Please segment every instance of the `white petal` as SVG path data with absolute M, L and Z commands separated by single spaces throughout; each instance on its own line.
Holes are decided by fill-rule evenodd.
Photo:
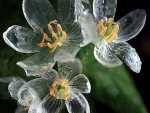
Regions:
M 114 67 L 118 66 L 122 64 L 122 62 L 118 57 L 118 56 L 114 54 L 110 48 L 110 47 L 105 40 L 102 40 L 100 41 L 95 45 L 94 50 L 94 55 L 97 61 L 101 63 L 103 65 L 107 67 Z
M 65 101 L 66 105 L 67 108 L 69 113 L 90 113 L 90 110 L 89 105 L 87 101 L 84 96 L 80 93 L 76 92 L 77 93 L 73 92 L 75 93 L 72 92 L 70 98 L 69 99 Z
M 28 58 L 22 61 L 17 62 L 17 66 L 18 65 L 28 72 L 29 71 L 37 73 L 43 72 L 51 70 L 51 69 L 55 63 L 54 59 L 53 58 L 55 53 L 54 52 L 50 52 L 50 49 L 48 48 L 43 48 L 43 51 L 40 52 L 35 54 Z
M 116 22 L 119 24 L 120 28 L 117 36 L 119 36 L 113 41 L 117 43 L 124 42 L 133 38 L 134 37 L 141 31 L 145 24 L 146 18 L 146 14 L 145 10 L 138 9 L 136 10 L 135 10 L 131 12 L 122 18 L 118 21 Z
M 30 53 L 39 52 L 41 50 L 40 47 L 39 48 L 36 44 L 40 42 L 42 39 L 42 38 L 41 34 L 38 33 L 30 29 L 23 27 L 15 25 L 10 27 L 3 33 L 3 37 L 5 41 L 8 45 L 14 49 L 19 52 L 26 53 Z
M 48 80 L 53 82 L 56 78 L 56 76 L 60 75 L 57 73 L 58 72 L 52 69 L 51 71 L 46 72 L 42 74 L 41 73 L 41 78 Z
M 19 81 L 17 80 L 24 81 L 22 78 L 18 77 L 11 76 L 13 77 L 6 77 L 0 78 L 0 82 L 9 83 L 13 81 Z
M 116 10 L 117 4 L 117 0 L 94 0 L 93 3 L 93 13 L 95 17 L 96 21 L 97 21 L 101 19 L 112 18 L 114 18 Z
M 83 39 L 83 44 L 82 42 L 81 47 L 85 46 L 86 45 L 91 42 L 93 42 L 95 44 L 97 42 L 98 36 L 96 25 L 96 24 L 93 19 L 93 16 L 89 13 L 85 11 L 80 17 L 78 21 L 79 21 L 80 24 L 82 29 Z
M 75 61 L 62 62 L 58 62 L 58 71 L 59 75 L 61 78 L 65 78 L 69 80 L 73 79 L 74 77 L 81 73 L 82 69 L 82 66 L 80 61 L 79 60 L 75 60 Z
M 142 64 L 140 59 L 137 53 L 134 48 L 131 47 L 128 43 L 124 42 L 125 43 L 111 43 L 110 45 L 115 54 L 123 60 L 121 61 L 124 61 L 129 68 L 133 71 L 137 73 L 139 73 L 141 69 L 141 64 Z
M 25 17 L 32 28 L 36 30 L 40 30 L 43 26 L 47 25 L 50 21 L 56 20 L 56 14 L 52 6 L 49 2 L 48 0 L 23 0 L 23 10 Z
M 80 16 L 84 11 L 89 11 L 87 10 L 91 9 L 90 2 L 87 0 L 75 0 L 75 5 L 74 3 L 75 7 L 75 12 L 74 10 L 75 17 L 75 21 L 79 21 L 78 20 Z
M 63 101 L 59 99 L 55 99 L 52 95 L 51 97 L 49 93 L 41 102 L 37 109 L 37 113 L 59 113 L 60 107 L 61 109 L 62 102 Z
M 72 91 L 80 91 L 82 93 L 90 93 L 91 89 L 91 85 L 88 79 L 85 75 L 81 74 L 75 77 L 70 81 L 69 80 L 69 84 L 68 84 L 71 88 Z

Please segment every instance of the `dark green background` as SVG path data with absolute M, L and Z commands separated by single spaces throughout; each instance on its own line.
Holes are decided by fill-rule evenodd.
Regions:
M 83 65 L 83 73 L 88 76 L 92 86 L 92 90 L 90 94 L 85 95 L 90 105 L 91 109 L 91 113 L 147 113 L 150 109 L 150 92 L 149 94 L 150 79 L 149 78 L 150 74 L 149 70 L 150 66 L 150 25 L 150 8 L 148 0 L 118 0 L 118 5 L 115 20 L 117 20 L 125 15 L 131 11 L 137 9 L 145 9 L 147 13 L 147 19 L 146 24 L 144 28 L 140 34 L 133 39 L 127 42 L 131 44 L 131 46 L 135 48 L 139 55 L 143 64 L 142 63 L 142 68 L 139 74 L 132 72 L 129 68 L 124 65 L 116 68 L 110 69 L 104 67 L 97 63 L 93 56 L 93 46 L 91 45 L 85 47 L 79 52 L 78 56 L 81 60 Z M 18 25 L 30 28 L 24 17 L 22 10 L 22 0 L 1 0 L 0 3 L 0 77 L 11 76 L 21 76 L 27 80 L 31 79 L 26 77 L 24 71 L 19 67 L 14 64 L 18 61 L 27 58 L 28 54 L 22 54 L 15 51 L 4 43 L 2 35 L 5 30 L 12 25 Z M 0 113 L 13 113 L 17 106 L 16 100 L 11 99 L 9 94 L 7 90 L 7 84 L 0 83 Z M 52 5 L 56 6 L 56 0 L 50 0 Z M 66 113 L 66 109 L 61 112 Z

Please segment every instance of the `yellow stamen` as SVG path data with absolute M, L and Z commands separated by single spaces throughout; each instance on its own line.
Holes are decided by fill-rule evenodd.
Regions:
M 60 41 L 58 42 L 57 43 L 58 46 L 62 46 L 62 42 Z
M 112 32 L 117 33 L 118 33 L 119 29 L 119 25 L 117 24 L 115 24 L 113 30 L 112 28 Z
M 62 32 L 62 28 L 60 24 L 57 24 L 56 27 L 58 33 L 61 33 Z
M 103 26 L 100 31 L 100 34 L 103 36 L 106 32 L 107 31 L 107 27 L 105 27 Z
M 113 41 L 117 36 L 117 34 L 116 33 L 112 33 L 107 37 L 104 39 L 109 43 Z
M 59 92 L 56 92 L 55 98 L 58 99 L 59 99 Z
M 67 87 L 65 90 L 65 94 L 69 94 L 71 89 L 69 88 L 71 87 Z
M 66 39 L 67 35 L 65 31 L 62 31 L 62 38 L 65 39 Z
M 105 26 L 109 23 L 111 23 L 115 20 L 112 18 L 108 18 L 105 24 Z
M 51 25 L 49 23 L 48 26 L 48 30 L 49 30 L 51 34 L 55 33 Z
M 23 109 L 24 110 L 26 111 L 27 110 L 31 107 L 29 106 L 24 106 Z
M 102 19 L 100 19 L 96 27 L 98 28 L 96 29 L 100 29 L 101 25 L 102 27 L 103 25 L 104 20 Z
M 66 94 L 68 95 L 64 95 L 64 100 L 67 100 L 70 96 L 70 94 Z
M 57 83 L 55 80 L 52 84 L 52 87 L 56 87 Z

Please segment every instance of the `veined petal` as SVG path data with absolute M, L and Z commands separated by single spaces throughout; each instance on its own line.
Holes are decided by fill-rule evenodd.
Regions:
M 74 12 L 74 8 L 75 10 L 74 5 L 74 1 L 76 0 L 58 0 L 58 20 L 60 24 L 61 22 L 61 25 L 68 24 L 70 24 L 74 22 L 74 16 L 75 18 Z
M 58 77 L 58 72 L 52 69 L 51 71 L 46 72 L 42 74 L 41 73 L 41 78 L 48 80 L 53 82 L 56 78 L 57 75 Z
M 42 38 L 41 34 L 38 33 L 30 29 L 23 27 L 15 25 L 10 27 L 3 33 L 3 37 L 5 41 L 8 45 L 14 49 L 19 52 L 26 53 L 30 53 L 39 52 L 40 50 L 40 49 L 36 44 L 40 42 Z
M 51 97 L 49 93 L 47 96 L 44 96 L 46 97 L 42 100 L 37 109 L 37 112 L 35 113 L 59 113 L 60 107 L 61 109 L 62 101 L 61 99 L 57 99 L 52 96 Z
M 94 21 L 93 16 L 89 13 L 85 11 L 86 12 L 82 13 L 78 21 L 79 21 L 80 24 L 82 29 L 83 39 L 83 44 L 82 42 L 81 47 L 86 45 L 91 42 L 93 42 L 95 44 L 97 42 L 98 36 L 96 25 L 96 23 Z
M 37 102 L 39 105 L 40 100 L 42 100 L 49 92 L 49 90 L 47 86 L 47 83 L 51 82 L 41 78 L 36 78 L 38 79 L 34 79 L 28 82 L 22 86 L 19 90 L 17 95 L 18 97 L 18 102 L 23 106 L 29 106 L 33 104 L 35 105 Z
M 94 0 L 93 3 L 93 13 L 95 17 L 96 21 L 97 21 L 101 19 L 112 18 L 114 18 L 116 10 L 117 4 L 117 0 Z
M 36 30 L 40 30 L 43 26 L 47 25 L 50 21 L 58 19 L 56 17 L 56 13 L 52 6 L 49 2 L 48 0 L 23 0 L 23 10 L 25 17 L 32 28 Z
M 140 59 L 137 53 L 134 48 L 131 47 L 128 43 L 124 42 L 125 43 L 111 43 L 110 45 L 113 51 L 116 55 L 122 59 L 122 61 L 124 61 L 129 68 L 133 71 L 137 73 L 139 73 L 141 69 L 141 64 L 142 64 Z
M 22 61 L 17 62 L 17 66 L 18 65 L 27 71 L 27 70 L 32 71 L 36 73 L 38 73 L 51 70 L 51 69 L 55 63 L 54 59 L 53 58 L 55 53 L 54 52 L 50 52 L 50 49 L 48 48 L 43 48 L 43 51 L 40 52 L 35 54 L 28 58 Z
M 90 93 L 91 89 L 91 85 L 88 79 L 85 75 L 81 74 L 79 75 L 78 75 L 75 77 L 70 81 L 69 82 L 69 86 L 71 87 L 72 91 L 78 91 L 82 93 Z
M 110 48 L 110 47 L 105 40 L 102 40 L 100 41 L 95 45 L 94 50 L 94 55 L 97 61 L 101 63 L 103 65 L 107 67 L 114 67 L 118 66 L 122 64 L 122 62 L 118 57 L 118 56 L 113 53 Z
M 80 16 L 84 11 L 89 11 L 87 10 L 91 9 L 91 6 L 89 1 L 87 0 L 75 0 L 75 5 L 74 3 L 75 7 L 75 12 L 74 10 L 75 17 L 75 21 L 79 21 L 78 20 Z
M 8 91 L 9 91 L 12 98 L 17 100 L 18 98 L 17 94 L 19 90 L 21 87 L 22 86 L 26 83 L 26 82 L 22 80 L 18 80 L 16 81 L 12 81 L 8 86 Z
M 62 62 L 58 62 L 58 71 L 59 75 L 61 78 L 65 78 L 69 80 L 71 80 L 76 76 L 80 74 L 82 70 L 82 66 L 80 61 L 79 60 L 75 60 L 75 61 Z
M 6 77 L 0 78 L 0 82 L 9 83 L 11 83 L 13 81 L 20 81 L 25 82 L 22 78 L 13 76 L 11 77 Z
M 69 113 L 90 113 L 90 110 L 89 105 L 86 99 L 85 98 L 81 93 L 77 92 L 71 92 L 70 98 L 69 99 L 65 101 L 66 105 L 67 108 Z
M 145 24 L 146 18 L 146 14 L 145 10 L 144 10 L 139 9 L 135 10 L 131 12 L 122 18 L 118 21 L 116 22 L 118 23 L 120 28 L 117 36 L 116 40 L 113 41 L 117 43 L 124 42 L 133 38 L 134 37 L 141 31 Z

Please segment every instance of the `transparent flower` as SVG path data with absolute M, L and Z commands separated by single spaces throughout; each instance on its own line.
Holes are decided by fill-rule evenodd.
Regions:
M 23 86 L 19 92 L 21 95 L 21 93 L 26 91 L 30 88 L 31 88 L 37 92 L 39 98 L 42 100 L 36 110 L 38 111 L 35 113 L 58 113 L 60 109 L 63 102 L 64 100 L 69 113 L 90 113 L 90 110 L 89 105 L 87 101 L 83 95 L 80 93 L 89 93 L 91 89 L 91 87 L 90 83 L 88 79 L 85 75 L 81 74 L 81 65 L 79 61 L 77 59 L 76 61 L 64 62 L 63 63 L 59 62 L 57 63 L 58 65 L 58 72 L 52 69 L 52 70 L 42 74 L 41 75 L 40 77 L 32 80 L 28 82 Z M 22 97 L 23 96 L 19 97 L 22 98 Z
M 80 48 L 80 44 L 83 40 L 80 26 L 77 22 L 74 22 L 75 17 L 74 14 L 74 0 L 58 0 L 58 9 L 57 14 L 48 0 L 23 0 L 23 12 L 27 21 L 29 24 L 33 29 L 34 30 L 31 29 L 15 25 L 14 25 L 10 27 L 3 33 L 3 37 L 5 41 L 8 45 L 14 49 L 19 52 L 26 53 L 37 53 L 32 56 L 22 61 L 16 63 L 21 67 L 24 68 L 28 76 L 28 71 L 30 72 L 34 71 L 37 72 L 41 72 L 46 71 L 51 69 L 57 60 L 63 61 L 74 60 L 74 58 Z
M 114 22 L 114 18 L 117 4 L 117 0 L 94 0 L 93 3 L 93 16 L 89 13 L 87 9 L 78 9 L 81 7 L 77 7 L 80 5 L 76 5 L 76 9 L 82 11 L 80 11 L 80 16 L 79 21 L 83 29 L 84 41 L 85 42 L 89 43 L 90 42 L 85 40 L 90 40 L 95 45 L 94 50 L 94 55 L 97 61 L 101 63 L 103 65 L 109 67 L 114 67 L 118 66 L 122 64 L 123 60 L 129 68 L 133 71 L 137 73 L 139 73 L 141 68 L 141 64 L 142 64 L 139 57 L 134 48 L 133 48 L 126 42 L 136 36 L 142 29 L 145 23 L 146 17 L 146 13 L 144 10 L 140 9 L 135 10 L 131 12 L 116 22 Z M 81 1 L 83 0 L 77 0 L 79 4 L 84 6 Z M 79 14 L 75 14 L 78 15 L 79 15 Z M 94 20 L 93 18 L 94 15 Z
M 8 88 L 8 90 L 12 98 L 18 101 L 19 106 L 15 112 L 16 113 L 26 113 L 28 109 L 28 113 L 36 113 L 36 109 L 40 102 L 40 99 L 37 94 L 32 88 L 24 89 L 25 90 L 20 93 L 20 91 L 24 85 L 25 83 L 26 85 L 26 81 L 25 81 L 22 79 L 18 77 L 3 77 L 5 78 L 0 78 L 0 82 L 9 83 Z

